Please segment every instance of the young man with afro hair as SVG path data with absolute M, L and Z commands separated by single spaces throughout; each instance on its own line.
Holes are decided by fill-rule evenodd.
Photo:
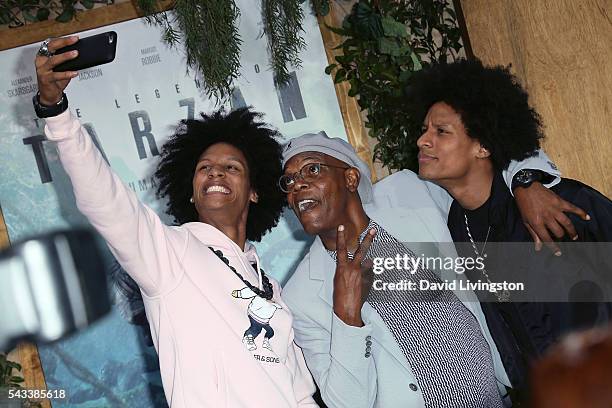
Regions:
M 533 234 L 522 221 L 515 199 L 499 174 L 513 160 L 521 160 L 534 154 L 544 136 L 540 116 L 529 104 L 528 95 L 507 67 L 486 67 L 478 60 L 471 59 L 431 66 L 416 75 L 407 92 L 411 113 L 423 119 L 422 134 L 417 142 L 419 149 L 419 176 L 444 188 L 454 198 L 448 217 L 448 226 L 454 241 L 467 243 L 456 247 L 460 256 L 486 256 L 486 242 L 531 242 Z M 525 391 L 530 363 L 563 334 L 580 327 L 590 326 L 608 320 L 611 307 L 606 303 L 569 303 L 512 301 L 510 296 L 498 302 L 482 303 L 487 322 L 514 387 L 520 392 Z M 584 210 L 589 215 L 582 218 L 568 213 L 576 232 L 565 241 L 612 242 L 612 202 L 594 189 L 576 180 L 562 179 L 550 189 L 570 203 Z M 515 193 L 544 177 L 543 173 L 523 169 L 511 187 Z M 472 280 L 494 280 L 496 261 L 489 256 L 484 271 L 467 276 Z M 511 265 L 522 260 L 502 258 L 496 260 Z M 561 240 L 565 232 L 560 229 L 554 233 Z M 542 270 L 531 270 L 536 274 Z

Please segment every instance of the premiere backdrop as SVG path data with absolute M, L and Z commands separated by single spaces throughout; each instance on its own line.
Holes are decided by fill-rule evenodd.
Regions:
M 117 56 L 113 63 L 83 71 L 72 82 L 67 91 L 71 108 L 88 128 L 114 171 L 152 207 L 163 217 L 164 204 L 155 199 L 155 185 L 151 175 L 156 165 L 160 148 L 178 121 L 214 109 L 215 104 L 204 96 L 192 72 L 188 74 L 183 53 L 168 48 L 160 41 L 160 32 L 142 20 L 132 20 L 78 34 L 83 37 L 111 30 L 118 32 Z M 43 133 L 44 121 L 35 117 L 31 100 L 37 89 L 33 60 L 39 44 L 31 45 L 0 52 L 0 200 L 11 242 L 47 231 L 87 223 L 76 209 L 70 183 L 59 162 L 54 145 L 46 140 Z M 113 296 L 117 305 L 111 315 L 81 334 L 39 350 L 48 387 L 67 390 L 67 400 L 52 402 L 55 407 L 96 407 L 103 406 L 134 407 L 165 406 L 155 351 L 148 340 L 146 326 L 141 326 L 140 305 L 128 298 L 134 293 L 119 277 L 120 283 L 115 282 Z M 307 49 L 302 53 L 303 67 L 294 73 L 292 83 L 276 90 L 267 63 L 266 38 L 261 36 L 260 11 L 255 2 L 239 1 L 242 13 L 240 28 L 242 39 L 242 75 L 228 108 L 249 105 L 266 114 L 264 119 L 279 129 L 287 140 L 303 133 L 324 130 L 331 136 L 346 137 L 332 81 L 324 72 L 327 62 L 316 18 L 307 12 L 304 26 Z M 300 230 L 299 223 L 287 210 L 278 227 L 257 245 L 265 270 L 282 282 L 293 270 L 310 241 Z M 109 276 L 116 280 L 120 270 L 108 254 Z

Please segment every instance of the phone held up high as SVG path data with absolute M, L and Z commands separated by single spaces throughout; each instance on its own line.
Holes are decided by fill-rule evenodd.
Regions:
M 115 58 L 117 41 L 117 33 L 113 31 L 107 32 L 79 39 L 76 43 L 57 50 L 54 54 L 60 54 L 69 51 L 77 50 L 79 53 L 77 57 L 71 60 L 66 61 L 54 67 L 53 71 L 57 72 L 72 71 L 76 71 L 112 62 Z

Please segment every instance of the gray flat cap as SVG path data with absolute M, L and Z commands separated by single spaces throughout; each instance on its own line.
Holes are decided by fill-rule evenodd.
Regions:
M 292 139 L 284 146 L 283 153 L 283 167 L 286 165 L 287 161 L 297 154 L 310 151 L 323 153 L 335 158 L 359 170 L 361 176 L 358 191 L 362 203 L 368 203 L 373 200 L 370 170 L 367 164 L 359 158 L 353 147 L 347 142 L 339 138 L 331 138 L 323 131 L 316 133 L 308 133 Z

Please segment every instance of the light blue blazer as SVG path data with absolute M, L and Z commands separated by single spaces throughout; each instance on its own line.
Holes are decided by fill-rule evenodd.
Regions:
M 283 298 L 294 314 L 295 342 L 302 348 L 308 366 L 321 391 L 323 399 L 330 408 L 369 408 L 424 407 L 423 396 L 410 366 L 388 328 L 376 311 L 366 302 L 362 309 L 363 327 L 348 326 L 333 313 L 333 278 L 335 270 L 335 262 L 327 253 L 318 236 L 283 290 Z M 446 215 L 451 201 L 447 194 L 437 186 L 422 181 L 413 173 L 407 170 L 389 176 L 374 186 L 374 202 L 363 207 L 369 216 L 401 242 L 452 242 L 446 223 Z M 491 350 L 500 395 L 505 396 L 505 386 L 511 386 L 496 346 L 492 339 L 476 295 L 462 291 L 458 296 L 468 310 L 474 315 Z M 507 174 L 506 181 L 511 182 L 512 175 L 521 168 L 540 168 L 552 174 L 559 174 L 547 164 L 545 156 L 527 160 Z M 452 256 L 455 250 L 451 245 L 445 245 L 441 250 L 443 256 Z M 447 271 L 435 271 L 444 279 L 449 277 Z M 371 341 L 371 353 L 366 351 L 367 340 Z

